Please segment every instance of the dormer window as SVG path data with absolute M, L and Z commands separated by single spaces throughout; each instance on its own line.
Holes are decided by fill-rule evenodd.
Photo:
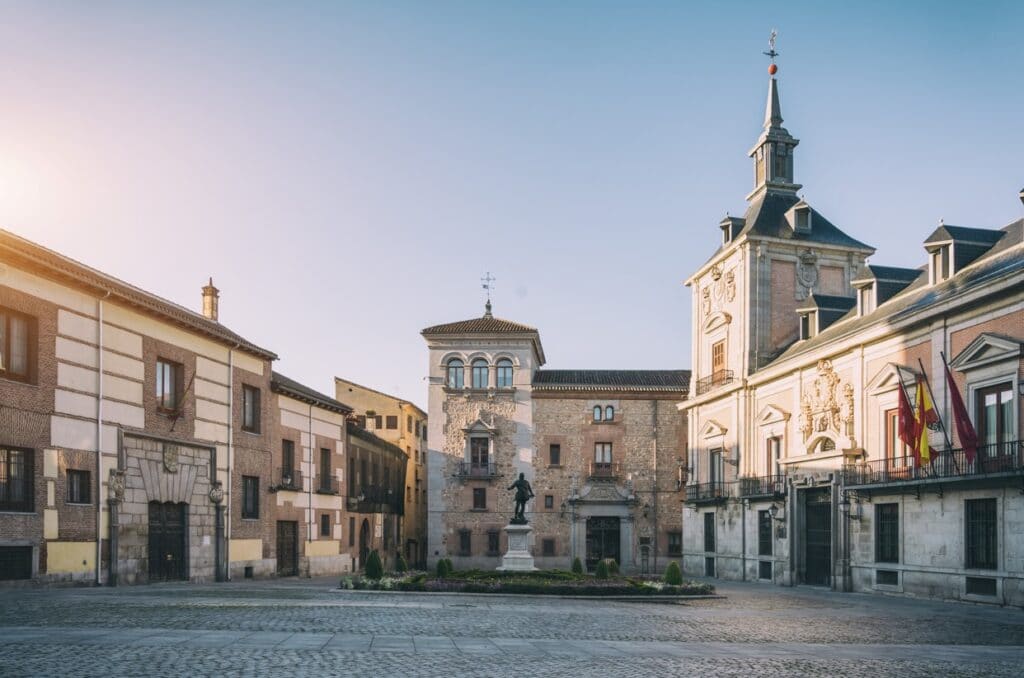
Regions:
M 809 312 L 802 314 L 800 318 L 800 339 L 804 340 L 812 338 L 817 332 L 817 320 L 815 311 L 809 311 Z
M 950 244 L 944 244 L 929 251 L 930 259 L 929 263 L 930 277 L 931 284 L 937 284 L 949 278 L 950 274 Z
M 857 290 L 858 309 L 858 316 L 864 316 L 874 311 L 874 285 L 868 285 Z

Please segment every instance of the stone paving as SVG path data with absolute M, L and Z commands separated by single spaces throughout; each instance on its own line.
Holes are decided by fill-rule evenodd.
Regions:
M 0 676 L 235 675 L 571 676 L 800 675 L 841 676 L 1024 676 L 1024 612 L 1019 610 L 852 594 L 715 582 L 725 599 L 664 603 L 463 595 L 434 595 L 337 591 L 332 580 L 293 580 L 207 585 L 160 585 L 135 587 L 16 590 L 0 591 Z

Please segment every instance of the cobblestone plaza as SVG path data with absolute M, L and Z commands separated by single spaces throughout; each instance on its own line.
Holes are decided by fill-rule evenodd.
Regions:
M 6 591 L 0 599 L 0 676 L 346 675 L 467 676 L 539 675 L 594 676 L 764 675 L 879 676 L 1019 676 L 1024 660 L 1024 614 L 1022 610 L 739 584 L 718 584 L 723 597 L 675 604 L 464 595 L 340 592 L 327 580 L 209 585 L 168 584 L 134 588 L 85 588 Z

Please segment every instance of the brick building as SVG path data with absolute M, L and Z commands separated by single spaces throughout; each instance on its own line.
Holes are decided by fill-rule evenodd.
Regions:
M 539 567 L 568 568 L 577 556 L 591 568 L 601 558 L 615 558 L 625 571 L 660 571 L 681 549 L 679 494 L 685 462 L 685 424 L 675 405 L 687 395 L 689 371 L 541 370 L 546 360 L 536 328 L 493 317 L 489 301 L 483 317 L 423 329 L 429 351 L 430 375 L 428 414 L 428 564 L 447 556 L 458 567 L 496 568 L 506 547 L 502 530 L 512 517 L 513 501 L 507 487 L 521 472 L 532 485 L 535 496 L 527 505 L 527 518 L 534 528 L 532 550 Z

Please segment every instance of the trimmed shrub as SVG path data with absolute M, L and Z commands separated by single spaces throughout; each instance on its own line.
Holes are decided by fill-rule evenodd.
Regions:
M 619 575 L 619 565 L 617 561 L 613 559 L 609 559 L 608 565 L 609 575 Z
M 453 564 L 451 558 L 445 558 L 447 572 L 449 576 L 455 572 Z
M 573 561 L 571 570 L 573 574 L 582 575 L 584 571 L 582 563 L 579 557 L 575 557 Z
M 442 558 L 437 561 L 436 568 L 436 577 L 439 579 L 446 579 L 450 572 L 447 559 Z
M 379 580 L 383 577 L 384 571 L 383 565 L 379 554 L 377 550 L 372 550 L 368 557 L 365 568 L 365 574 L 368 579 L 375 580 Z
M 665 571 L 664 580 L 666 584 L 673 586 L 682 586 L 682 576 L 678 561 L 671 561 Z
M 607 580 L 609 577 L 609 570 L 607 561 L 602 560 L 597 563 L 595 573 L 595 578 L 601 580 Z
M 399 573 L 404 573 L 408 571 L 408 564 L 406 560 L 400 552 L 397 556 L 395 564 L 395 571 Z

